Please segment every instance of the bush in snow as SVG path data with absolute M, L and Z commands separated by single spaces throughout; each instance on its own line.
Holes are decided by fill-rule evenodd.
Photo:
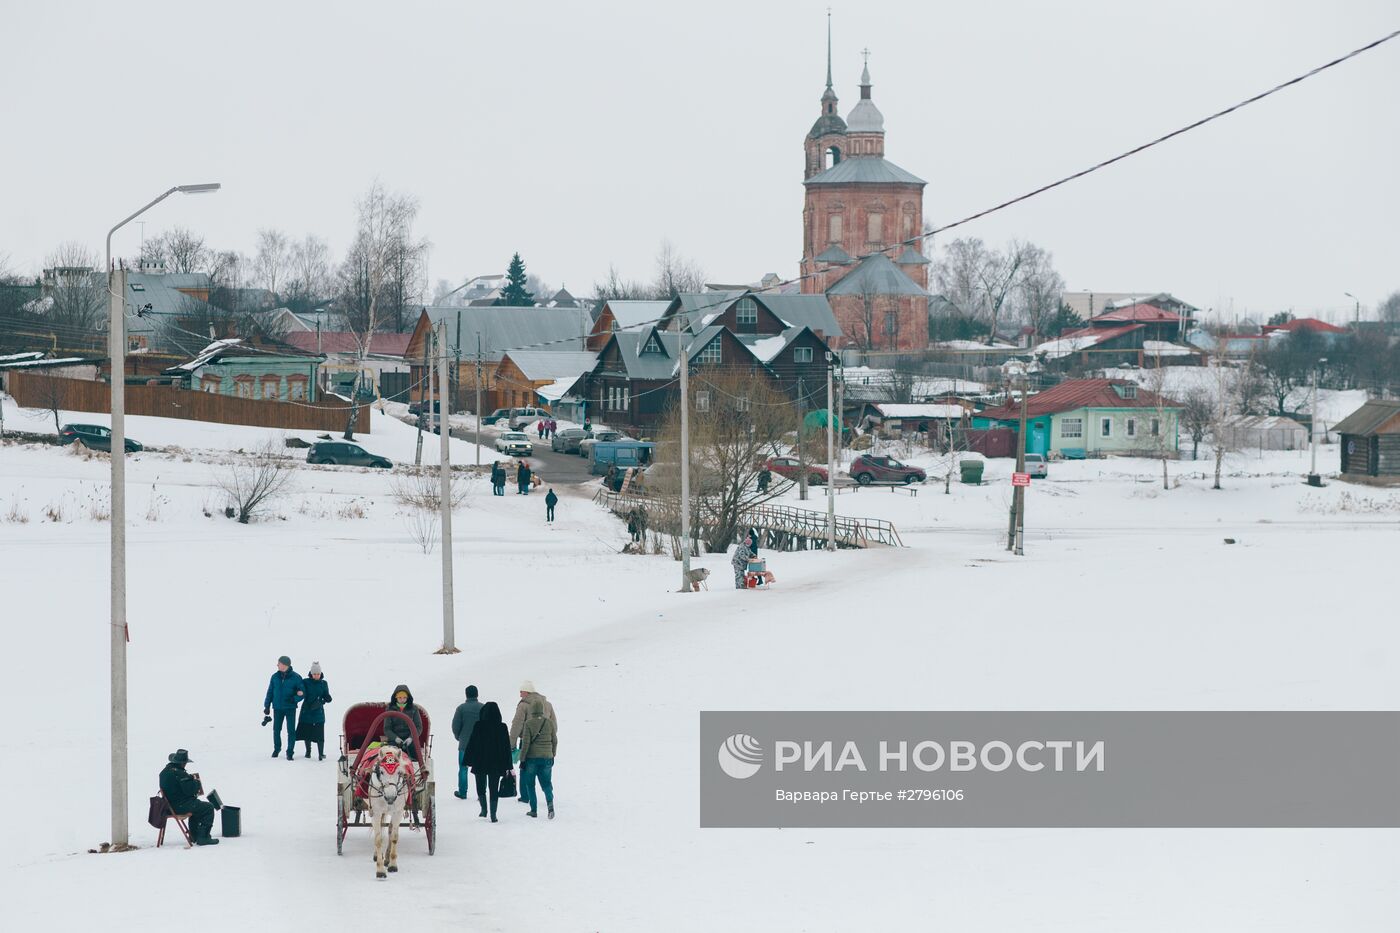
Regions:
M 391 484 L 395 502 L 409 509 L 436 512 L 441 509 L 441 482 L 438 467 L 422 468 L 394 474 Z M 466 505 L 471 486 L 478 477 L 476 474 L 469 474 L 453 471 L 450 475 L 450 501 L 453 512 Z
M 219 477 L 218 484 L 230 502 L 224 513 L 245 525 L 270 503 L 286 492 L 292 479 L 291 460 L 280 453 L 274 444 L 267 442 L 244 459 L 235 460 Z

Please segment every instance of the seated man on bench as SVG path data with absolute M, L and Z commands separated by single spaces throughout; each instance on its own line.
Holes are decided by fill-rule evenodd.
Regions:
M 168 757 L 168 764 L 161 772 L 159 778 L 160 789 L 173 812 L 177 814 L 190 813 L 189 825 L 193 844 L 198 846 L 217 845 L 219 840 L 211 838 L 210 833 L 214 819 L 214 807 L 209 803 L 198 798 L 203 792 L 198 775 L 188 774 L 185 769 L 190 760 L 187 750 L 179 749 Z

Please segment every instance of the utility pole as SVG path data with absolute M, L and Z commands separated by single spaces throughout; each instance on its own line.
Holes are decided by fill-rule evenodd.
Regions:
M 112 272 L 109 259 L 108 275 L 109 307 L 109 349 L 111 378 L 111 486 L 110 490 L 111 576 L 110 610 L 111 707 L 112 847 L 128 845 L 128 781 L 127 650 L 125 506 L 125 457 L 124 402 L 125 357 L 124 297 L 126 293 L 126 272 L 124 267 Z
M 476 446 L 475 465 L 480 467 L 481 421 L 482 417 L 481 406 L 481 364 L 482 352 L 480 331 L 478 331 L 475 373 L 475 413 L 476 421 L 475 442 Z
M 460 409 L 460 374 L 462 350 L 461 345 L 462 338 L 461 321 L 461 312 L 459 308 L 456 315 L 455 364 L 452 377 L 453 389 L 452 397 L 454 409 Z M 479 411 L 477 414 L 479 419 Z
M 418 420 L 417 440 L 415 458 L 415 467 L 421 467 L 422 463 L 423 434 L 424 418 L 431 418 L 430 410 L 427 406 L 427 400 L 431 392 L 432 371 L 430 361 L 430 348 L 433 337 L 433 328 L 430 322 L 424 338 L 422 374 L 419 381 L 420 395 L 420 414 Z
M 799 375 L 797 383 L 797 433 L 799 485 L 799 498 L 804 501 L 808 499 L 807 465 L 805 459 L 803 422 L 805 393 L 803 377 Z
M 691 593 L 690 578 L 690 468 L 688 426 L 688 352 L 681 323 L 683 314 L 677 314 L 675 319 L 678 341 L 680 402 L 680 465 L 681 487 L 680 519 L 682 574 L 682 593 Z
M 454 617 L 454 591 L 452 541 L 452 483 L 450 457 L 450 432 L 446 418 L 448 383 L 447 327 L 445 318 L 440 325 L 438 371 L 440 450 L 440 490 L 443 622 L 443 644 L 436 654 L 458 654 L 455 644 Z
M 1013 501 L 1010 530 L 1007 548 L 1019 556 L 1024 556 L 1023 542 L 1024 528 L 1025 486 L 1015 486 L 1013 492 Z M 1024 375 L 1020 378 L 1021 398 L 1016 473 L 1023 473 L 1025 469 L 1027 406 L 1027 383 Z
M 836 546 L 834 485 L 836 474 L 835 449 L 834 441 L 836 416 L 833 410 L 833 365 L 830 351 L 826 353 L 827 365 L 827 457 L 828 471 L 826 484 L 827 500 L 827 550 L 835 552 Z
M 1311 465 L 1307 483 L 1317 488 L 1322 486 L 1321 478 L 1317 470 L 1317 433 L 1318 411 L 1317 407 L 1319 370 L 1322 364 L 1326 363 L 1326 358 L 1321 358 L 1313 365 L 1312 380 L 1312 394 L 1310 430 Z

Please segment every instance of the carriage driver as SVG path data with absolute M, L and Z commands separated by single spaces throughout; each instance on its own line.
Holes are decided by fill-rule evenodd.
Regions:
M 211 804 L 198 798 L 203 792 L 198 776 L 187 773 L 185 769 L 190 760 L 187 750 L 179 749 L 168 757 L 168 763 L 159 776 L 159 786 L 171 809 L 176 813 L 191 813 L 189 824 L 193 843 L 198 846 L 217 845 L 220 841 L 210 836 L 215 810 Z
M 383 726 L 386 742 L 403 748 L 416 761 L 420 760 L 419 750 L 413 744 L 411 731 L 407 723 L 396 717 L 385 718 Z M 414 703 L 411 692 L 405 684 L 399 684 L 394 690 L 390 702 L 386 704 L 385 709 L 403 713 L 409 716 L 421 739 L 423 738 L 421 713 Z

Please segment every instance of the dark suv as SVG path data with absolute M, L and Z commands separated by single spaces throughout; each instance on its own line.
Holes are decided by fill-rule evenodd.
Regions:
M 862 485 L 868 485 L 873 482 L 891 482 L 909 484 L 917 482 L 924 482 L 927 478 L 925 471 L 917 467 L 903 464 L 891 457 L 866 454 L 857 457 L 852 463 L 849 469 L 849 475 Z
M 392 462 L 386 458 L 369 453 L 356 444 L 342 441 L 336 442 L 317 442 L 308 450 L 307 463 L 312 464 L 347 465 L 392 469 Z
M 111 452 L 111 430 L 105 426 L 81 424 L 65 424 L 58 435 L 59 444 L 68 445 L 80 440 L 89 449 Z M 124 440 L 125 451 L 129 453 L 143 451 L 143 445 L 127 436 Z

